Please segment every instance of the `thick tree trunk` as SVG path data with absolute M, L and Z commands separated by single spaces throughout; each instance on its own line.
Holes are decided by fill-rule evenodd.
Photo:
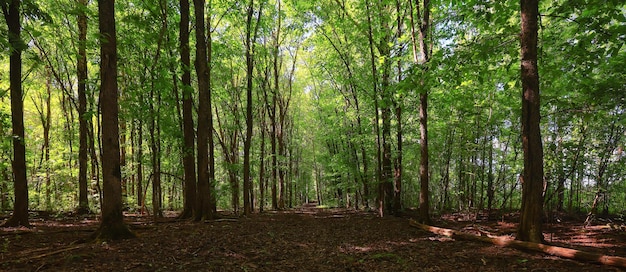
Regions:
M 181 15 L 179 36 L 180 42 L 180 50 L 183 74 L 182 75 L 182 106 L 184 143 L 183 150 L 184 184 L 184 202 L 183 211 L 178 218 L 191 218 L 195 212 L 196 190 L 196 181 L 195 158 L 195 137 L 193 117 L 193 106 L 191 81 L 189 35 L 190 6 L 188 0 L 180 0 L 180 11 Z
M 211 205 L 211 194 L 213 193 L 210 189 L 212 182 L 211 159 L 213 150 L 209 139 L 212 139 L 212 127 L 210 115 L 211 114 L 209 72 L 204 18 L 205 4 L 205 0 L 194 0 L 196 29 L 195 28 L 196 42 L 196 55 L 195 66 L 198 79 L 198 104 L 197 145 L 197 164 L 198 178 L 196 210 L 195 219 L 199 221 L 205 219 L 212 219 L 214 215 Z
M 123 220 L 123 210 L 121 190 L 120 145 L 119 143 L 118 108 L 117 62 L 114 0 L 100 0 L 98 2 L 100 35 L 103 39 L 101 46 L 101 61 L 100 65 L 101 75 L 100 103 L 102 118 L 102 151 L 101 158 L 102 162 L 103 184 L 102 215 L 100 228 L 94 233 L 93 238 L 100 240 L 114 240 L 134 237 L 133 233 L 128 229 Z
M 11 104 L 13 139 L 13 157 L 12 165 L 14 181 L 14 210 L 12 216 L 1 225 L 6 227 L 25 226 L 29 227 L 28 214 L 28 191 L 26 167 L 26 159 L 23 116 L 22 83 L 21 75 L 22 71 L 21 55 L 22 51 L 25 46 L 20 37 L 21 27 L 20 4 L 20 0 L 13 0 L 0 3 L 9 30 L 8 37 L 12 49 L 10 56 L 10 82 Z
M 540 243 L 544 240 L 542 232 L 543 198 L 544 179 L 543 172 L 543 152 L 540 128 L 540 102 L 538 69 L 537 62 L 538 0 L 521 0 L 521 64 L 522 98 L 522 142 L 524 154 L 524 168 L 522 180 L 522 202 L 519 225 L 517 235 L 518 240 Z

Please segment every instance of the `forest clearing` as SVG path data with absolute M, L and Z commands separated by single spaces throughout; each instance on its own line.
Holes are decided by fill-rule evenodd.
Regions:
M 125 219 L 139 238 L 118 241 L 85 243 L 98 226 L 98 220 L 90 216 L 63 216 L 52 218 L 34 217 L 32 229 L 15 229 L 1 232 L 3 250 L 0 256 L 0 270 L 5 271 L 623 271 L 615 267 L 565 259 L 539 253 L 500 247 L 491 244 L 472 241 L 456 240 L 426 232 L 409 226 L 410 211 L 405 217 L 377 217 L 375 213 L 343 209 L 317 208 L 312 205 L 297 209 L 238 217 L 223 213 L 220 219 L 203 222 L 181 221 L 169 216 L 155 223 L 151 217 L 128 214 Z M 626 234 L 595 224 L 584 229 L 581 221 L 569 221 L 547 224 L 545 230 L 549 243 L 594 253 L 626 256 Z M 509 236 L 515 232 L 516 224 L 506 215 L 496 220 L 478 222 L 469 215 L 451 214 L 435 220 L 437 225 L 476 234 L 481 232 L 499 236 Z

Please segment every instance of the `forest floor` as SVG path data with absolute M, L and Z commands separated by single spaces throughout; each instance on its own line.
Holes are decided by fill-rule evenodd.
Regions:
M 459 241 L 429 233 L 410 226 L 408 220 L 412 216 L 378 218 L 374 213 L 340 209 L 324 209 L 309 205 L 301 208 L 279 212 L 268 212 L 240 218 L 224 213 L 221 219 L 201 223 L 175 220 L 174 213 L 156 223 L 151 217 L 127 214 L 126 221 L 137 235 L 137 239 L 108 242 L 84 242 L 99 225 L 96 217 L 63 216 L 56 218 L 31 215 L 32 228 L 0 229 L 0 271 L 552 271 L 623 271 L 618 268 L 563 259 L 539 253 L 526 252 L 479 242 Z M 610 229 L 600 224 L 584 228 L 579 220 L 545 225 L 546 239 L 554 244 L 607 255 L 626 256 L 626 233 Z M 474 233 L 489 233 L 495 235 L 511 235 L 515 233 L 515 218 L 505 216 L 493 221 L 476 222 L 475 217 L 462 214 L 452 214 L 438 218 L 433 225 Z

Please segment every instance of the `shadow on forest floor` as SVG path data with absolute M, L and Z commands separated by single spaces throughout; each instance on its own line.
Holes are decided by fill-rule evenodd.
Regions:
M 32 229 L 0 229 L 0 270 L 5 271 L 310 271 L 621 271 L 616 268 L 567 260 L 541 254 L 531 253 L 475 242 L 454 240 L 434 235 L 409 226 L 408 220 L 414 214 L 408 210 L 403 217 L 378 218 L 375 213 L 334 208 L 318 208 L 312 204 L 287 211 L 266 212 L 245 217 L 223 214 L 222 219 L 200 223 L 188 221 L 176 221 L 174 213 L 167 213 L 167 217 L 155 223 L 151 217 L 128 213 L 125 220 L 138 235 L 139 239 L 97 243 L 81 243 L 99 226 L 96 216 L 75 217 L 69 216 L 55 218 L 35 215 L 31 219 Z M 584 228 L 581 220 L 545 224 L 546 240 L 555 244 L 603 254 L 626 256 L 626 233 L 600 224 Z M 447 214 L 435 220 L 436 225 L 476 234 L 511 235 L 515 233 L 514 217 L 480 221 L 463 214 Z

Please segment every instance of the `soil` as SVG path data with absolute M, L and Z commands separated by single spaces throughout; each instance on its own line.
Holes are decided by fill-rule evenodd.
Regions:
M 298 209 L 239 217 L 224 213 L 220 219 L 204 222 L 176 220 L 173 213 L 156 222 L 150 217 L 127 213 L 126 221 L 137 235 L 136 239 L 106 242 L 85 242 L 98 225 L 98 218 L 91 216 L 82 217 L 66 215 L 56 219 L 34 214 L 31 218 L 32 228 L 0 229 L 0 271 L 565 271 L 623 271 L 618 268 L 563 259 L 539 253 L 521 251 L 478 242 L 458 241 L 432 234 L 409 226 L 408 219 L 413 217 L 410 212 L 401 217 L 378 218 L 375 213 L 342 209 L 324 209 L 309 205 Z M 578 220 L 545 224 L 546 240 L 554 244 L 609 255 L 626 256 L 626 233 L 600 224 L 584 228 Z M 451 214 L 436 219 L 433 225 L 474 233 L 488 233 L 494 235 L 513 235 L 515 231 L 514 217 L 504 217 L 480 222 L 474 217 L 463 214 Z

